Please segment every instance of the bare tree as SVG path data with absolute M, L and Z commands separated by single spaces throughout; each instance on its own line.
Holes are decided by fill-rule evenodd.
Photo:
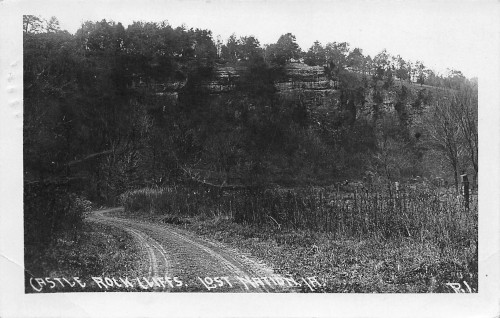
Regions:
M 461 140 L 461 128 L 457 120 L 456 121 L 455 109 L 452 96 L 446 95 L 435 102 L 428 111 L 426 118 L 428 134 L 428 141 L 430 146 L 444 155 L 454 175 L 455 187 L 458 193 L 459 185 L 459 172 L 460 166 L 461 148 L 460 144 Z
M 462 89 L 454 94 L 452 101 L 453 110 L 452 114 L 459 128 L 462 141 L 467 155 L 474 170 L 474 185 L 477 181 L 478 171 L 478 94 L 477 87 L 465 85 Z

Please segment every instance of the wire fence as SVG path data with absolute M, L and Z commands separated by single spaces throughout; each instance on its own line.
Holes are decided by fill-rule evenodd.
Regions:
M 293 229 L 298 230 L 311 230 L 349 236 L 356 236 L 368 234 L 378 234 L 386 237 L 403 236 L 421 239 L 434 238 L 447 241 L 460 241 L 477 234 L 477 194 L 470 195 L 468 208 L 463 195 L 442 190 L 414 189 L 410 187 L 379 189 L 356 188 L 350 189 L 341 189 L 337 187 L 318 188 L 314 187 L 294 189 L 273 189 L 226 191 L 203 187 L 191 188 L 178 186 L 165 188 L 149 188 L 127 192 L 121 195 L 121 202 L 128 210 L 162 214 L 185 216 L 206 215 L 224 217 L 239 223 L 273 227 L 277 230 Z

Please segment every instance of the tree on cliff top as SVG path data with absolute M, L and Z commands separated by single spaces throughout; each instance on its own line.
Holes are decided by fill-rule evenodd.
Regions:
M 266 60 L 271 63 L 279 65 L 284 65 L 292 59 L 296 59 L 300 58 L 301 54 L 301 50 L 299 46 L 296 42 L 296 39 L 294 35 L 289 33 L 283 35 L 278 39 L 277 43 L 268 45 L 265 52 Z
M 313 45 L 313 46 L 310 47 L 308 51 L 305 55 L 304 61 L 307 65 L 312 66 L 321 65 L 325 64 L 326 58 L 325 54 L 325 50 L 319 41 L 315 41 Z

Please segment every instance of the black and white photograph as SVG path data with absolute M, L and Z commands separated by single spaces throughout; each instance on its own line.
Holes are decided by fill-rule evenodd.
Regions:
M 2 129 L 2 205 L 2 266 L 15 268 L 15 283 L 1 283 L 0 307 L 6 305 L 5 317 L 38 316 L 165 316 L 160 312 L 116 311 L 82 310 L 100 299 L 150 299 L 176 308 L 176 316 L 203 315 L 203 303 L 209 302 L 212 316 L 337 316 L 378 316 L 384 309 L 361 313 L 359 308 L 345 309 L 344 298 L 356 307 L 356 297 L 370 303 L 374 293 L 415 300 L 423 314 L 402 310 L 399 316 L 467 316 L 482 309 L 485 318 L 500 314 L 498 292 L 499 194 L 498 151 L 499 147 L 498 110 L 499 32 L 494 13 L 500 6 L 493 1 L 248 1 L 47 1 L 5 1 L 1 5 L 13 12 L 2 39 L 2 89 L 7 124 Z M 49 307 L 30 312 L 7 301 L 10 286 L 20 293 L 21 303 L 43 307 L 43 300 L 66 299 L 64 308 L 52 315 Z M 302 302 L 301 310 L 262 312 L 260 299 L 292 309 Z M 474 309 L 461 310 L 469 298 Z M 80 296 L 84 304 L 66 301 Z M 132 307 L 121 300 L 115 307 Z M 242 312 L 234 311 L 243 302 Z

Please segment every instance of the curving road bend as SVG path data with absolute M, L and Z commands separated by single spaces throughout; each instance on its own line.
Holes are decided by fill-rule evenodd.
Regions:
M 219 243 L 213 242 L 200 238 L 193 233 L 176 228 L 167 224 L 160 224 L 111 216 L 107 214 L 123 208 L 96 211 L 87 217 L 88 221 L 101 223 L 119 228 L 131 235 L 139 246 L 141 251 L 142 267 L 140 271 L 145 278 L 163 277 L 170 281 L 170 288 L 154 287 L 154 291 L 190 291 L 197 292 L 205 291 L 218 292 L 293 292 L 297 286 L 282 276 L 275 274 L 271 268 Z M 180 287 L 179 281 L 183 282 Z

